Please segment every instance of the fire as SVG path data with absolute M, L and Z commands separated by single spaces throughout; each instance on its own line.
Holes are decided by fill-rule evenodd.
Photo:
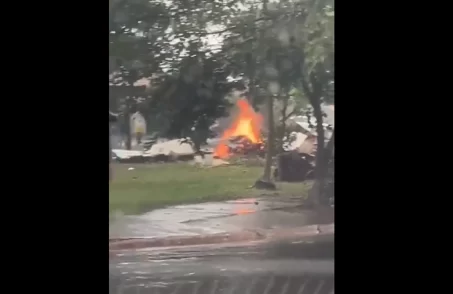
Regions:
M 221 142 L 216 146 L 214 153 L 214 157 L 225 158 L 229 158 L 229 148 L 227 144 L 230 139 L 241 136 L 247 138 L 252 143 L 261 143 L 260 132 L 263 119 L 262 115 L 255 112 L 253 108 L 246 99 L 240 99 L 236 102 L 239 109 L 239 113 L 237 117 L 229 128 L 225 130 L 221 138 Z

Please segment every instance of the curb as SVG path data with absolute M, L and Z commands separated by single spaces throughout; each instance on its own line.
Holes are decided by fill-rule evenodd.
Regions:
M 334 223 L 330 224 L 324 225 L 310 225 L 298 228 L 287 229 L 279 230 L 274 230 L 270 232 L 266 235 L 270 239 L 284 240 L 291 239 L 307 237 L 311 237 L 325 235 L 331 235 L 335 233 Z
M 296 239 L 326 235 L 334 235 L 334 223 L 325 225 L 310 225 L 297 228 L 285 229 L 274 229 L 267 231 L 245 231 L 193 236 L 176 236 L 164 238 L 117 238 L 109 240 L 109 251 L 135 250 L 148 248 L 165 247 L 186 247 L 202 245 L 221 244 L 230 244 L 255 241 L 270 242 Z
M 155 247 L 166 247 L 187 246 L 211 244 L 226 243 L 232 243 L 248 241 L 256 241 L 265 239 L 266 236 L 256 231 L 244 231 L 240 232 L 222 233 L 194 236 L 177 236 L 165 238 L 138 238 L 116 239 L 109 241 L 109 250 L 124 250 L 139 249 Z

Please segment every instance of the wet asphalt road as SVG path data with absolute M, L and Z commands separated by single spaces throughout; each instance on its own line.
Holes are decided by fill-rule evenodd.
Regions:
M 267 244 L 250 244 L 223 246 L 215 245 L 200 247 L 173 249 L 167 249 L 163 248 L 137 252 L 123 252 L 110 258 L 110 265 L 109 272 L 110 278 L 109 285 L 110 293 L 154 293 L 165 294 L 169 293 L 180 294 L 190 293 L 199 294 L 213 294 L 218 293 L 231 294 L 326 294 L 334 293 L 334 236 L 321 236 L 323 237 Z

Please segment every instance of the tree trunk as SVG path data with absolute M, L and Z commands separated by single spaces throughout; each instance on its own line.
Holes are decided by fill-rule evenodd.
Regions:
M 324 147 L 325 143 L 325 139 L 323 123 L 323 115 L 320 103 L 319 99 L 319 103 L 314 103 L 313 108 L 313 113 L 316 120 L 317 143 L 317 145 L 316 166 L 321 165 L 323 164 L 325 156 Z
M 322 161 L 319 166 L 317 161 L 315 169 L 315 181 L 310 191 L 309 196 L 308 202 L 312 205 L 317 206 L 321 204 L 327 204 L 328 200 L 326 196 L 324 191 L 326 178 L 328 174 L 329 167 L 329 163 L 334 151 L 335 137 L 335 128 L 328 143 L 324 149 L 317 151 L 317 156 L 322 155 Z
M 196 155 L 200 155 L 203 160 L 205 157 L 204 153 L 201 151 L 201 147 L 202 143 L 200 139 L 199 140 L 198 136 L 196 132 L 195 134 L 193 134 L 191 138 L 192 144 L 192 146 Z
M 131 103 L 132 97 L 130 96 L 126 96 L 125 104 L 125 108 L 124 115 L 125 120 L 126 140 L 126 146 L 125 146 L 127 150 L 131 150 L 132 148 L 132 134 L 130 118 L 131 110 Z M 132 89 L 134 87 L 132 86 L 128 86 Z
M 286 132 L 286 122 L 288 118 L 287 115 L 287 111 L 288 105 L 289 95 L 284 96 L 283 105 L 281 113 L 281 119 L 280 117 L 281 122 L 278 135 L 279 136 L 278 141 L 278 152 L 283 152 L 284 139 Z
M 309 193 L 308 201 L 310 205 L 317 206 L 321 204 L 322 200 L 323 190 L 325 178 L 327 171 L 327 165 L 325 160 L 326 154 L 324 146 L 325 144 L 323 121 L 323 116 L 321 106 L 321 102 L 319 97 L 312 97 L 311 102 L 313 109 L 313 113 L 316 120 L 317 144 L 316 160 L 315 173 L 315 181 Z
M 126 138 L 125 147 L 127 150 L 131 150 L 132 148 L 132 138 L 130 122 L 130 113 L 128 104 L 127 103 L 124 113 L 124 127 Z
M 334 147 L 335 141 L 334 143 L 335 135 L 335 127 L 332 132 L 331 138 L 330 139 L 326 146 L 325 151 L 325 159 L 324 157 L 326 164 L 327 162 L 326 166 L 330 160 L 330 159 L 333 155 L 334 151 Z
M 272 95 L 269 95 L 268 100 L 267 98 L 268 114 L 268 133 L 266 159 L 264 173 L 263 177 L 263 181 L 270 182 L 271 182 L 271 169 L 272 163 L 274 136 L 274 128 L 273 107 L 273 99 L 274 99 Z
M 334 130 L 330 139 L 323 151 L 323 160 L 322 164 L 319 168 L 319 178 L 315 178 L 318 180 L 324 181 L 328 173 L 329 163 L 331 158 L 333 154 L 334 144 Z M 322 195 L 322 190 L 321 193 Z
M 112 158 L 112 154 L 111 139 L 111 126 L 109 122 L 109 181 L 111 181 L 112 177 L 111 162 Z
M 321 204 L 328 205 L 330 201 L 329 201 L 333 196 L 333 177 L 329 178 L 334 175 L 329 173 L 330 169 L 333 168 L 331 164 L 331 160 L 334 155 L 335 137 L 335 128 L 329 141 L 326 146 L 324 154 L 324 164 L 322 170 L 323 179 L 320 184 L 320 190 L 319 195 Z
M 313 108 L 313 113 L 316 120 L 317 142 L 316 162 L 315 173 L 315 181 L 312 188 L 310 189 L 307 201 L 309 205 L 317 206 L 322 203 L 323 190 L 326 176 L 328 169 L 328 162 L 326 159 L 325 140 L 323 122 L 323 115 L 321 107 L 324 86 L 326 81 L 321 74 L 320 76 L 312 72 L 309 76 L 303 77 L 301 80 L 302 86 Z M 324 69 L 320 68 L 318 69 L 321 71 Z M 309 82 L 311 86 L 310 88 Z

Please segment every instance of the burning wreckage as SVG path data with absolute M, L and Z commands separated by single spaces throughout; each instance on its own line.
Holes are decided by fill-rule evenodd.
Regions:
M 234 156 L 246 159 L 259 157 L 265 158 L 267 142 L 261 132 L 264 121 L 262 115 L 254 110 L 246 99 L 239 99 L 236 104 L 238 112 L 231 124 L 223 132 L 218 142 L 213 149 L 213 156 L 219 163 L 228 164 L 227 160 Z M 282 146 L 285 151 L 277 155 L 274 164 L 274 177 L 276 181 L 298 182 L 310 179 L 313 175 L 316 150 L 316 135 L 312 128 L 315 123 L 311 122 L 305 117 L 291 117 L 287 125 L 287 129 L 292 131 L 290 140 Z M 179 161 L 195 161 L 195 152 L 193 146 L 185 139 L 159 141 L 154 137 L 146 147 L 147 139 L 143 143 L 144 151 L 116 149 L 112 150 L 115 160 L 119 162 L 136 163 L 143 163 Z M 326 125 L 326 138 L 330 136 L 329 126 Z M 110 114 L 110 121 L 114 120 Z M 216 165 L 213 160 L 212 165 Z
M 248 155 L 253 154 L 260 155 L 264 155 L 264 142 L 261 138 L 261 126 L 263 122 L 263 118 L 260 113 L 256 113 L 246 99 L 238 99 L 237 104 L 239 111 L 237 118 L 233 121 L 232 125 L 223 132 L 219 144 L 215 147 L 214 154 L 215 158 L 227 159 L 232 155 Z
M 285 144 L 282 148 L 286 151 L 279 154 L 276 159 L 276 167 L 274 170 L 274 175 L 275 179 L 280 181 L 295 182 L 303 181 L 312 178 L 315 164 L 314 160 L 316 152 L 316 135 L 313 130 L 312 123 L 305 117 L 300 116 L 291 118 L 290 126 L 293 130 L 291 137 L 290 143 Z M 227 159 L 233 156 L 255 156 L 264 157 L 266 148 L 266 143 L 261 134 L 263 119 L 262 115 L 254 111 L 246 99 L 241 99 L 236 102 L 239 110 L 238 115 L 229 128 L 224 131 L 221 137 L 220 143 L 215 147 L 214 154 L 214 158 Z M 327 139 L 329 136 L 331 127 L 325 124 Z

